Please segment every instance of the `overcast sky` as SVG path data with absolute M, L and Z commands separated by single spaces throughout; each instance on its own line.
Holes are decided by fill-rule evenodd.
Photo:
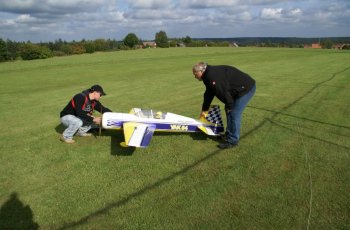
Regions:
M 179 38 L 189 36 L 193 38 L 264 37 L 329 37 L 350 36 L 350 0 L 0 0 L 0 38 L 18 41 L 25 41 L 29 40 L 33 42 L 48 41 L 53 41 L 59 38 L 67 41 L 100 38 L 121 40 L 129 33 L 135 33 L 141 40 L 153 40 L 156 33 L 161 30 L 165 31 L 169 38 Z

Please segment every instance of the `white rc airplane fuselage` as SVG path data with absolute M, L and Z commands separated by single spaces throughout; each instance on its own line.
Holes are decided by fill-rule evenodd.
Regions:
M 105 129 L 123 129 L 124 131 L 125 142 L 121 143 L 122 146 L 146 147 L 148 146 L 153 135 L 154 131 L 177 132 L 197 132 L 201 131 L 212 136 L 220 135 L 224 130 L 223 125 L 220 108 L 218 105 L 212 105 L 205 118 L 199 120 L 167 112 L 162 112 L 154 110 L 147 110 L 138 108 L 134 108 L 128 113 L 120 113 L 108 112 L 103 114 L 102 123 L 102 127 Z

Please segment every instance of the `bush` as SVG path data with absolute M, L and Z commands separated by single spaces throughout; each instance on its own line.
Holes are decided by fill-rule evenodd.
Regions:
M 29 43 L 25 43 L 21 48 L 21 56 L 23 60 L 45 59 L 53 56 L 53 55 L 52 51 L 47 47 L 46 46 L 42 46 Z
M 95 52 L 95 44 L 93 42 L 89 41 L 88 42 L 84 42 L 83 45 L 86 52 L 86 53 L 90 53 L 90 54 Z
M 56 56 L 67 56 L 65 55 L 67 54 L 62 51 L 53 51 L 53 55 Z

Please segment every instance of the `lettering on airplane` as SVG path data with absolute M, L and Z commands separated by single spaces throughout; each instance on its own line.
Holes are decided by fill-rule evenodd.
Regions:
M 171 126 L 171 130 L 186 131 L 188 131 L 188 126 L 184 125 L 169 125 Z

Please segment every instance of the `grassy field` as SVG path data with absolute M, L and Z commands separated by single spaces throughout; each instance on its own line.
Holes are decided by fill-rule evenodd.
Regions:
M 173 48 L 124 51 L 0 64 L 1 94 L 0 133 L 0 230 L 9 227 L 52 229 L 350 229 L 350 53 L 331 50 L 243 48 Z M 101 102 L 115 112 L 128 112 L 132 107 L 152 108 L 197 118 L 200 112 L 204 85 L 194 79 L 191 70 L 193 64 L 202 60 L 212 64 L 224 64 L 233 65 L 250 74 L 257 82 L 257 93 L 243 114 L 242 137 L 239 147 L 228 150 L 217 150 L 217 139 L 208 138 L 203 134 L 155 134 L 148 149 L 123 148 L 118 145 L 124 138 L 121 131 L 105 131 L 101 137 L 77 138 L 75 145 L 68 145 L 58 141 L 62 129 L 59 119 L 59 113 L 73 95 L 97 83 L 103 86 L 108 95 L 102 98 Z

